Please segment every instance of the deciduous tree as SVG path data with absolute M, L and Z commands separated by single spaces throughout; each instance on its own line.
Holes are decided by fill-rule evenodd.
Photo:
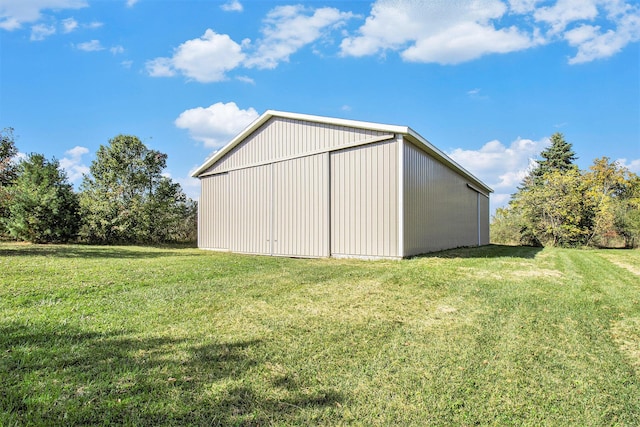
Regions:
M 616 205 L 614 224 L 617 233 L 624 238 L 626 248 L 638 247 L 640 244 L 640 176 L 630 173 L 629 177 L 626 181 L 625 185 Z
M 521 230 L 526 238 L 533 242 L 539 242 L 545 245 L 574 246 L 585 243 L 589 234 L 589 212 L 584 203 L 586 189 L 582 181 L 582 177 L 578 169 L 570 169 L 564 172 L 556 170 L 545 173 L 540 178 L 539 184 L 521 191 L 516 195 L 514 206 L 521 214 L 523 222 Z
M 187 199 L 178 184 L 163 176 L 161 172 L 165 169 L 167 156 L 161 152 L 149 149 L 135 136 L 119 135 L 109 141 L 108 145 L 100 147 L 90 168 L 90 174 L 84 177 L 81 189 L 81 203 L 84 222 L 82 234 L 88 241 L 102 243 L 155 243 L 176 240 L 172 232 L 175 224 L 180 222 Z
M 519 215 L 520 212 L 513 209 L 509 206 L 497 209 L 492 219 L 490 230 L 491 241 L 499 243 L 515 245 L 522 243 L 520 231 L 522 221 Z
M 589 241 L 602 245 L 608 237 L 617 234 L 616 227 L 616 216 L 621 204 L 625 204 L 625 195 L 630 171 L 606 157 L 596 158 L 584 176 L 584 181 L 587 189 L 585 202 L 589 204 L 592 211 L 592 224 L 590 232 Z

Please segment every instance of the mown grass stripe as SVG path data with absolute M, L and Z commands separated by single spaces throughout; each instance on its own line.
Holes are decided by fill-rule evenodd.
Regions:
M 640 265 L 640 252 L 520 248 L 500 246 L 455 250 L 402 261 L 312 260 L 246 256 L 178 248 L 50 246 L 0 244 L 0 373 L 0 417 L 0 425 L 104 424 L 139 425 L 640 425 L 640 381 L 637 350 L 640 346 L 638 278 L 610 260 Z

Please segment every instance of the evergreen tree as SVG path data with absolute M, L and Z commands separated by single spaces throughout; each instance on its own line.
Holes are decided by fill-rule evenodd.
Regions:
M 6 128 L 0 131 L 0 235 L 5 234 L 6 230 L 4 226 L 4 222 L 9 217 L 10 195 L 9 188 L 15 181 L 17 173 L 17 166 L 14 161 L 14 157 L 17 155 L 18 151 L 15 145 L 12 128 Z
M 6 128 L 0 131 L 0 186 L 5 187 L 11 184 L 16 179 L 17 167 L 13 161 L 13 158 L 17 155 L 18 151 L 15 144 L 12 128 Z
M 14 183 L 9 190 L 11 197 L 11 203 L 9 207 L 9 216 L 5 221 L 7 228 L 12 236 L 18 239 L 37 243 L 66 242 L 76 237 L 80 223 L 78 199 L 64 172 L 60 168 L 57 160 L 48 161 L 42 154 L 31 154 L 27 159 L 20 162 L 17 169 L 17 176 Z
M 540 179 L 544 174 L 555 171 L 564 172 L 576 168 L 575 161 L 577 158 L 572 148 L 572 144 L 566 142 L 562 133 L 556 132 L 550 137 L 551 145 L 540 153 L 541 160 L 537 160 L 537 166 L 532 172 L 535 184 L 539 183 Z
M 580 194 L 585 190 L 578 185 L 580 173 L 574 162 L 577 158 L 570 143 L 566 142 L 562 133 L 556 133 L 551 136 L 551 145 L 540 153 L 541 160 L 536 161 L 537 165 L 525 176 L 516 194 L 513 195 L 508 210 L 503 216 L 517 220 L 521 243 L 536 246 L 547 244 L 568 245 L 579 244 L 584 240 L 589 217 L 581 203 Z

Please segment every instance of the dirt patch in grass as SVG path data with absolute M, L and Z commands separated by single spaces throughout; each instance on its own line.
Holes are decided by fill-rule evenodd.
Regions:
M 628 271 L 635 275 L 640 276 L 640 268 L 638 265 L 638 255 L 640 251 L 636 250 L 608 250 L 604 251 L 601 251 L 599 255 L 612 264 Z
M 618 345 L 620 349 L 630 360 L 636 371 L 636 375 L 640 376 L 640 318 L 636 317 L 634 318 L 629 318 L 615 322 L 613 325 L 611 333 L 615 341 Z
M 456 308 L 446 305 L 441 305 L 437 307 L 436 311 L 440 313 L 444 313 L 446 314 L 450 313 L 454 313 L 458 311 Z
M 465 268 L 461 270 L 470 278 L 476 279 L 481 278 L 489 278 L 493 280 L 525 280 L 533 278 L 559 278 L 563 277 L 563 273 L 561 271 L 541 268 L 533 268 L 530 265 L 526 265 L 526 268 L 513 269 L 507 268 L 490 271 L 484 270 L 480 270 L 476 268 Z
M 530 270 L 519 270 L 510 273 L 516 277 L 531 278 L 558 278 L 563 276 L 562 272 L 557 270 L 545 269 L 532 269 Z
M 617 266 L 627 270 L 632 273 L 636 275 L 640 276 L 640 268 L 632 265 L 617 261 L 609 260 L 612 263 Z

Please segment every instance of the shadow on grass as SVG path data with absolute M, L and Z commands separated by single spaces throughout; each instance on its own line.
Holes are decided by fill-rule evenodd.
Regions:
M 260 369 L 261 340 L 200 344 L 185 339 L 167 338 L 135 338 L 121 334 L 89 332 L 63 325 L 6 323 L 0 326 L 0 425 L 86 425 L 91 424 L 114 425 L 263 425 L 278 421 L 295 421 L 302 411 L 334 405 L 345 399 L 333 390 L 311 390 L 306 384 L 288 383 L 285 394 L 277 392 L 280 384 L 266 382 L 267 392 L 256 384 L 251 371 Z
M 500 258 L 504 257 L 515 258 L 522 258 L 533 259 L 543 248 L 539 247 L 523 246 L 514 246 L 491 244 L 486 246 L 476 247 L 459 248 L 425 254 L 417 256 L 417 258 Z
M 133 246 L 129 247 L 125 246 L 95 246 L 73 245 L 49 245 L 27 244 L 10 244 L 0 248 L 0 257 L 30 257 L 35 256 L 88 259 L 134 259 L 155 258 L 179 256 L 195 256 L 198 255 L 180 250 L 190 246 L 167 246 L 149 247 Z

